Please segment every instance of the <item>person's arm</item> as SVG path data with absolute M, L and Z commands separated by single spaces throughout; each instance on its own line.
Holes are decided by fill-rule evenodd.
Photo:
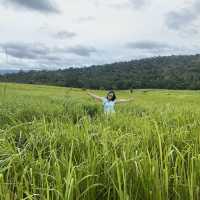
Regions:
M 116 103 L 125 103 L 130 102 L 134 100 L 135 99 L 132 98 L 128 99 L 122 99 L 116 100 Z
M 101 97 L 89 92 L 86 93 L 95 99 L 99 101 L 102 101 L 103 99 L 103 97 Z

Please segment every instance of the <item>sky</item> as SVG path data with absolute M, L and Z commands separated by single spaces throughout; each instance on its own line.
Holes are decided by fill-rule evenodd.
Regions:
M 196 54 L 200 52 L 200 0 L 88 0 L 0 0 L 0 69 L 21 69 L 25 70 L 34 69 L 60 69 L 72 67 L 80 67 L 110 63 L 144 58 L 158 56 L 173 55 Z

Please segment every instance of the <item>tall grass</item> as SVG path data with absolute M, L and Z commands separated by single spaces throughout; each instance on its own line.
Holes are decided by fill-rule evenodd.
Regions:
M 23 199 L 32 200 L 48 200 L 97 199 L 142 200 L 146 199 L 153 200 L 173 199 L 177 200 L 187 199 L 196 200 L 200 198 L 200 138 L 199 134 L 200 116 L 198 105 L 200 94 L 194 92 L 154 91 L 148 92 L 134 91 L 135 100 L 132 104 L 118 106 L 116 115 L 106 117 L 102 112 L 101 105 L 94 102 L 80 90 L 73 90 L 61 88 L 6 84 L 0 86 L 2 90 L 0 100 L 0 199 L 5 200 Z M 128 92 L 118 92 L 119 96 L 124 97 L 128 96 Z

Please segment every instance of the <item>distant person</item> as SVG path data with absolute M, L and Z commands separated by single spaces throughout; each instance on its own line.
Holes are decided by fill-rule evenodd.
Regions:
M 115 104 L 122 103 L 124 103 L 129 102 L 133 100 L 133 98 L 129 99 L 122 99 L 116 100 L 116 96 L 114 90 L 113 92 L 112 90 L 108 92 L 106 97 L 101 97 L 89 92 L 88 91 L 88 95 L 89 95 L 95 99 L 99 101 L 102 101 L 103 102 L 104 112 L 104 113 L 108 114 L 113 113 L 115 113 L 115 109 L 114 108 Z

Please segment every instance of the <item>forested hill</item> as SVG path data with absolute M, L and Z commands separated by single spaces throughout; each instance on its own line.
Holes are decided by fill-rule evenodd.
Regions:
M 51 71 L 39 71 L 21 72 L 14 74 L 0 75 L 0 81 L 4 82 L 8 82 L 27 83 L 35 84 L 56 85 L 60 86 L 84 88 L 101 89 L 119 89 L 142 88 L 149 88 L 172 89 L 200 89 L 200 55 L 191 55 L 187 56 L 173 56 L 159 57 L 137 60 L 126 62 L 122 62 L 104 65 L 87 67 L 85 68 L 71 68 L 63 70 Z

